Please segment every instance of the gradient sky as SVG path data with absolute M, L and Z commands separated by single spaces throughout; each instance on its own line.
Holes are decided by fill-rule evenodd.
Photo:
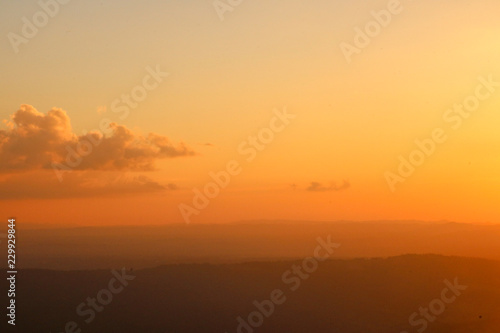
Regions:
M 191 203 L 194 188 L 202 188 L 210 179 L 207 173 L 222 170 L 230 159 L 240 161 L 243 171 L 191 221 L 197 223 L 258 219 L 346 220 L 408 219 L 471 222 L 499 222 L 498 193 L 500 182 L 500 87 L 456 131 L 443 121 L 443 113 L 475 92 L 479 77 L 493 76 L 500 83 L 499 2 L 494 0 L 401 1 L 403 10 L 348 64 L 340 48 L 341 42 L 353 43 L 356 26 L 363 28 L 372 18 L 370 11 L 386 9 L 388 1 L 244 1 L 220 20 L 211 1 L 72 1 L 60 7 L 60 11 L 15 54 L 7 34 L 21 34 L 23 16 L 30 18 L 41 8 L 35 1 L 1 3 L 0 22 L 2 68 L 0 114 L 4 136 L 0 144 L 0 190 L 2 219 L 12 216 L 33 223 L 92 224 L 150 224 L 183 222 L 178 205 Z M 136 154 L 144 154 L 155 170 L 146 170 L 127 159 L 119 169 L 90 162 L 85 170 L 74 170 L 60 184 L 52 170 L 35 163 L 25 168 L 13 167 L 9 161 L 16 153 L 7 142 L 28 134 L 12 125 L 12 117 L 23 105 L 32 105 L 25 118 L 57 108 L 64 110 L 73 128 L 63 127 L 69 142 L 98 127 L 101 119 L 108 118 L 130 134 Z M 408 156 L 415 148 L 414 140 L 429 138 L 434 128 L 444 128 L 449 139 L 392 193 L 383 175 L 398 170 L 398 155 Z M 297 117 L 250 163 L 236 150 L 241 143 L 268 125 L 274 110 L 285 108 Z M 159 67 L 170 74 L 124 120 L 110 110 L 112 102 L 141 83 L 149 68 Z M 105 156 L 113 156 L 120 143 L 116 136 L 100 151 Z M 149 132 L 172 143 L 152 147 Z M 48 147 L 37 140 L 27 154 L 36 154 Z M 168 154 L 157 152 L 161 147 L 171 149 Z M 55 150 L 45 154 L 57 160 Z M 194 154 L 182 152 L 181 145 Z M 41 130 L 54 131 L 52 126 Z

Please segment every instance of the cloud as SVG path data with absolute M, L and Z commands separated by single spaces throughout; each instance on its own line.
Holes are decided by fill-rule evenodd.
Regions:
M 169 190 L 178 190 L 179 188 L 176 184 L 170 183 L 168 184 L 167 184 L 166 188 Z
M 124 126 L 109 122 L 109 126 L 100 128 L 105 133 L 93 132 L 77 136 L 73 131 L 69 117 L 63 109 L 53 108 L 45 114 L 28 105 L 24 105 L 7 120 L 3 121 L 6 129 L 0 129 L 0 199 L 57 198 L 103 196 L 178 190 L 177 184 L 169 183 L 164 186 L 142 174 L 132 173 L 128 171 L 149 171 L 155 169 L 155 162 L 160 159 L 165 159 L 195 155 L 194 151 L 184 143 L 173 144 L 167 137 L 152 133 L 145 136 L 136 133 Z
M 8 130 L 0 130 L 0 173 L 9 173 L 14 171 L 48 169 L 56 165 L 77 170 L 125 170 L 144 171 L 153 170 L 155 161 L 159 159 L 163 159 L 195 155 L 194 151 L 184 143 L 174 144 L 165 136 L 152 133 L 145 136 L 135 133 L 125 126 L 114 123 L 110 123 L 105 133 L 93 132 L 78 136 L 73 132 L 69 116 L 64 110 L 56 108 L 51 109 L 47 114 L 40 113 L 33 107 L 29 105 L 22 105 L 20 109 L 11 116 L 11 121 L 6 122 Z
M 5 176 L 0 181 L 0 200 L 17 199 L 47 199 L 62 198 L 97 197 L 142 193 L 161 192 L 170 190 L 177 185 L 169 184 L 164 186 L 143 175 L 122 174 L 96 171 L 82 171 L 68 174 L 65 178 L 63 182 L 59 182 L 55 173 L 41 170 L 27 173 Z
M 331 183 L 330 186 L 325 186 L 318 182 L 311 182 L 309 186 L 305 189 L 308 191 L 317 192 L 336 191 L 340 191 L 348 189 L 350 187 L 350 183 L 347 181 L 345 179 L 341 185 L 337 185 L 336 183 Z

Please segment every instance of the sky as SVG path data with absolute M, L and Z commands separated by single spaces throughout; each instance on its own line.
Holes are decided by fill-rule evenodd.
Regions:
M 164 224 L 169 223 L 216 223 L 257 219 L 280 220 L 410 220 L 497 223 L 500 158 L 500 62 L 498 1 L 350 1 L 141 1 L 45 1 L 3 2 L 0 7 L 0 57 L 2 65 L 0 116 L 0 203 L 2 218 L 14 217 L 30 223 L 74 225 Z M 72 165 L 68 165 L 68 151 L 76 151 Z M 454 111 L 463 104 L 473 111 Z M 223 175 L 217 184 L 209 174 Z

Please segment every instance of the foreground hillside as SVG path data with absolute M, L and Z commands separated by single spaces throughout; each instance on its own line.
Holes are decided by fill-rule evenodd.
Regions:
M 169 265 L 151 269 L 139 269 L 123 271 L 118 266 L 115 275 L 109 270 L 77 271 L 22 270 L 18 276 L 17 287 L 18 316 L 16 332 L 81 332 L 111 333 L 146 332 L 150 333 L 249 332 L 353 333 L 366 332 L 391 333 L 410 332 L 469 333 L 498 333 L 500 328 L 500 262 L 476 259 L 427 255 L 408 255 L 383 259 L 328 260 L 319 263 L 317 269 L 308 265 L 309 274 L 305 271 L 301 261 L 263 262 L 218 265 L 200 264 Z M 94 311 L 89 302 L 93 297 L 107 304 L 96 302 Z M 300 274 L 292 272 L 294 264 L 302 268 Z M 430 307 L 427 316 L 420 311 Z M 256 327 L 247 326 L 252 320 Z M 269 299 L 276 301 L 271 307 Z M 260 307 L 261 314 L 254 312 Z

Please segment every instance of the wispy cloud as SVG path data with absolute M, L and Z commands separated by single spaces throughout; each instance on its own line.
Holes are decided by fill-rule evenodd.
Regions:
M 54 173 L 42 170 L 26 173 L 3 176 L 0 182 L 0 200 L 37 199 L 69 198 L 82 197 L 93 197 L 110 196 L 139 193 L 146 193 L 167 191 L 176 189 L 176 184 L 169 184 L 164 186 L 148 177 L 143 175 L 114 173 L 97 171 L 81 171 L 73 173 L 69 173 L 66 177 L 64 182 L 59 182 Z
M 350 187 L 350 183 L 345 180 L 341 183 L 343 184 L 338 185 L 334 182 L 327 186 L 326 186 L 321 183 L 312 181 L 309 186 L 305 189 L 308 191 L 315 192 L 338 191 L 340 191 L 348 189 Z

